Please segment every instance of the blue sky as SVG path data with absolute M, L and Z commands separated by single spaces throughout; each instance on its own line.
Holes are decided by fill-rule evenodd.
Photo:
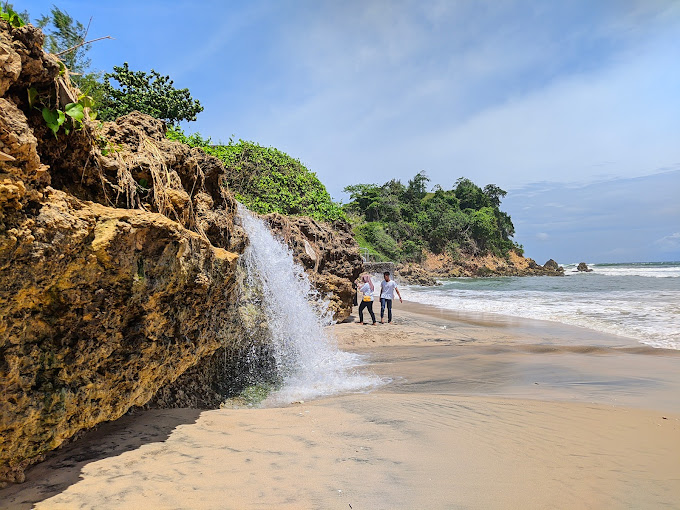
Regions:
M 37 17 L 54 3 L 84 23 L 93 15 L 90 37 L 111 35 L 116 39 L 95 44 L 90 53 L 95 68 L 106 70 L 127 60 L 132 69 L 154 69 L 173 78 L 177 87 L 187 87 L 206 109 L 186 128 L 225 142 L 232 136 L 283 149 L 315 171 L 336 199 L 347 200 L 342 190 L 347 184 L 403 179 L 424 170 L 434 183 L 448 188 L 462 175 L 482 185 L 493 182 L 510 192 L 503 205 L 517 226 L 516 240 L 540 263 L 551 257 L 561 262 L 592 261 L 680 260 L 680 107 L 680 2 L 670 0 L 458 1 L 170 1 L 71 1 L 14 3 Z

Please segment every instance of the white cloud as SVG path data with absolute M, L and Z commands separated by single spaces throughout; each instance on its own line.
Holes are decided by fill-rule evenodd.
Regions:
M 501 207 L 512 217 L 516 232 L 515 240 L 524 245 L 526 255 L 539 260 L 551 257 L 565 263 L 586 259 L 599 262 L 620 262 L 677 260 L 680 255 L 680 234 L 676 231 L 680 222 L 680 203 L 677 199 L 677 191 L 680 187 L 680 170 L 630 179 L 619 179 L 577 186 L 542 183 L 508 193 Z M 547 207 L 557 198 L 564 204 L 564 208 Z
M 680 250 L 680 231 L 672 234 L 668 235 L 656 240 L 654 244 L 658 246 L 661 251 L 667 252 L 671 252 Z
M 405 179 L 424 169 L 435 183 L 448 186 L 463 174 L 482 184 L 491 182 L 507 187 L 539 181 L 591 181 L 595 179 L 644 175 L 680 163 L 680 103 L 676 98 L 680 83 L 680 69 L 675 64 L 679 11 L 661 3 L 618 2 L 585 12 L 585 6 L 516 2 L 471 3 L 361 2 L 337 4 L 311 4 L 282 25 L 274 54 L 290 73 L 272 77 L 273 85 L 283 96 L 249 103 L 247 115 L 237 126 L 213 136 L 226 139 L 232 133 L 282 148 L 310 166 L 338 199 L 345 185 L 358 182 L 383 182 L 393 177 Z M 430 6 L 440 14 L 435 20 L 430 14 Z

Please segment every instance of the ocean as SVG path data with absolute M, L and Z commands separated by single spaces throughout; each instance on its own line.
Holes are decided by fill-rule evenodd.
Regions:
M 439 287 L 404 286 L 405 299 L 455 311 L 496 314 L 557 322 L 629 338 L 654 347 L 680 350 L 680 262 L 658 263 L 587 264 L 593 271 L 589 273 L 576 272 L 576 264 L 562 264 L 565 269 L 565 277 L 510 277 L 442 279 Z

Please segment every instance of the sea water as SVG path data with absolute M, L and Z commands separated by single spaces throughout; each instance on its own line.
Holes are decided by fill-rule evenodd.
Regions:
M 274 237 L 266 223 L 239 204 L 238 219 L 248 235 L 249 243 L 243 255 L 243 259 L 247 273 L 244 285 L 255 286 L 260 297 L 260 304 L 265 315 L 269 337 L 278 375 L 282 381 L 281 388 L 268 398 L 268 404 L 283 404 L 337 393 L 366 390 L 382 383 L 378 377 L 358 370 L 366 362 L 361 355 L 340 351 L 335 340 L 326 328 L 332 321 L 328 300 L 317 292 L 311 284 L 302 266 L 296 263 L 290 250 L 285 243 Z
M 565 277 L 516 277 L 443 279 L 438 287 L 408 286 L 405 299 L 456 311 L 497 314 L 558 322 L 634 339 L 641 343 L 660 348 L 680 349 L 680 262 L 659 263 L 601 264 L 587 264 L 593 271 L 588 273 L 576 271 L 576 264 L 564 264 Z

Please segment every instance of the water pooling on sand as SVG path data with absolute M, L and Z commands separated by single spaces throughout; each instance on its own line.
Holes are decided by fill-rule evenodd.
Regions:
M 407 299 L 452 310 L 489 313 L 559 322 L 631 338 L 648 345 L 661 348 L 680 349 L 680 263 L 642 263 L 638 264 L 594 264 L 592 273 L 576 273 L 574 265 L 565 265 L 565 277 L 518 277 L 442 280 L 443 286 L 432 288 L 410 287 Z
M 283 382 L 282 387 L 267 399 L 266 404 L 276 405 L 344 392 L 366 390 L 381 384 L 381 380 L 373 375 L 360 373 L 356 368 L 365 363 L 360 355 L 344 352 L 338 349 L 334 338 L 324 328 L 332 322 L 332 315 L 328 309 L 328 304 L 311 285 L 303 268 L 295 262 L 291 252 L 285 244 L 275 238 L 264 221 L 250 213 L 246 208 L 239 204 L 238 217 L 249 238 L 249 244 L 243 256 L 247 274 L 244 285 L 255 286 L 261 294 L 260 304 L 266 315 L 268 332 L 272 346 L 277 371 Z

